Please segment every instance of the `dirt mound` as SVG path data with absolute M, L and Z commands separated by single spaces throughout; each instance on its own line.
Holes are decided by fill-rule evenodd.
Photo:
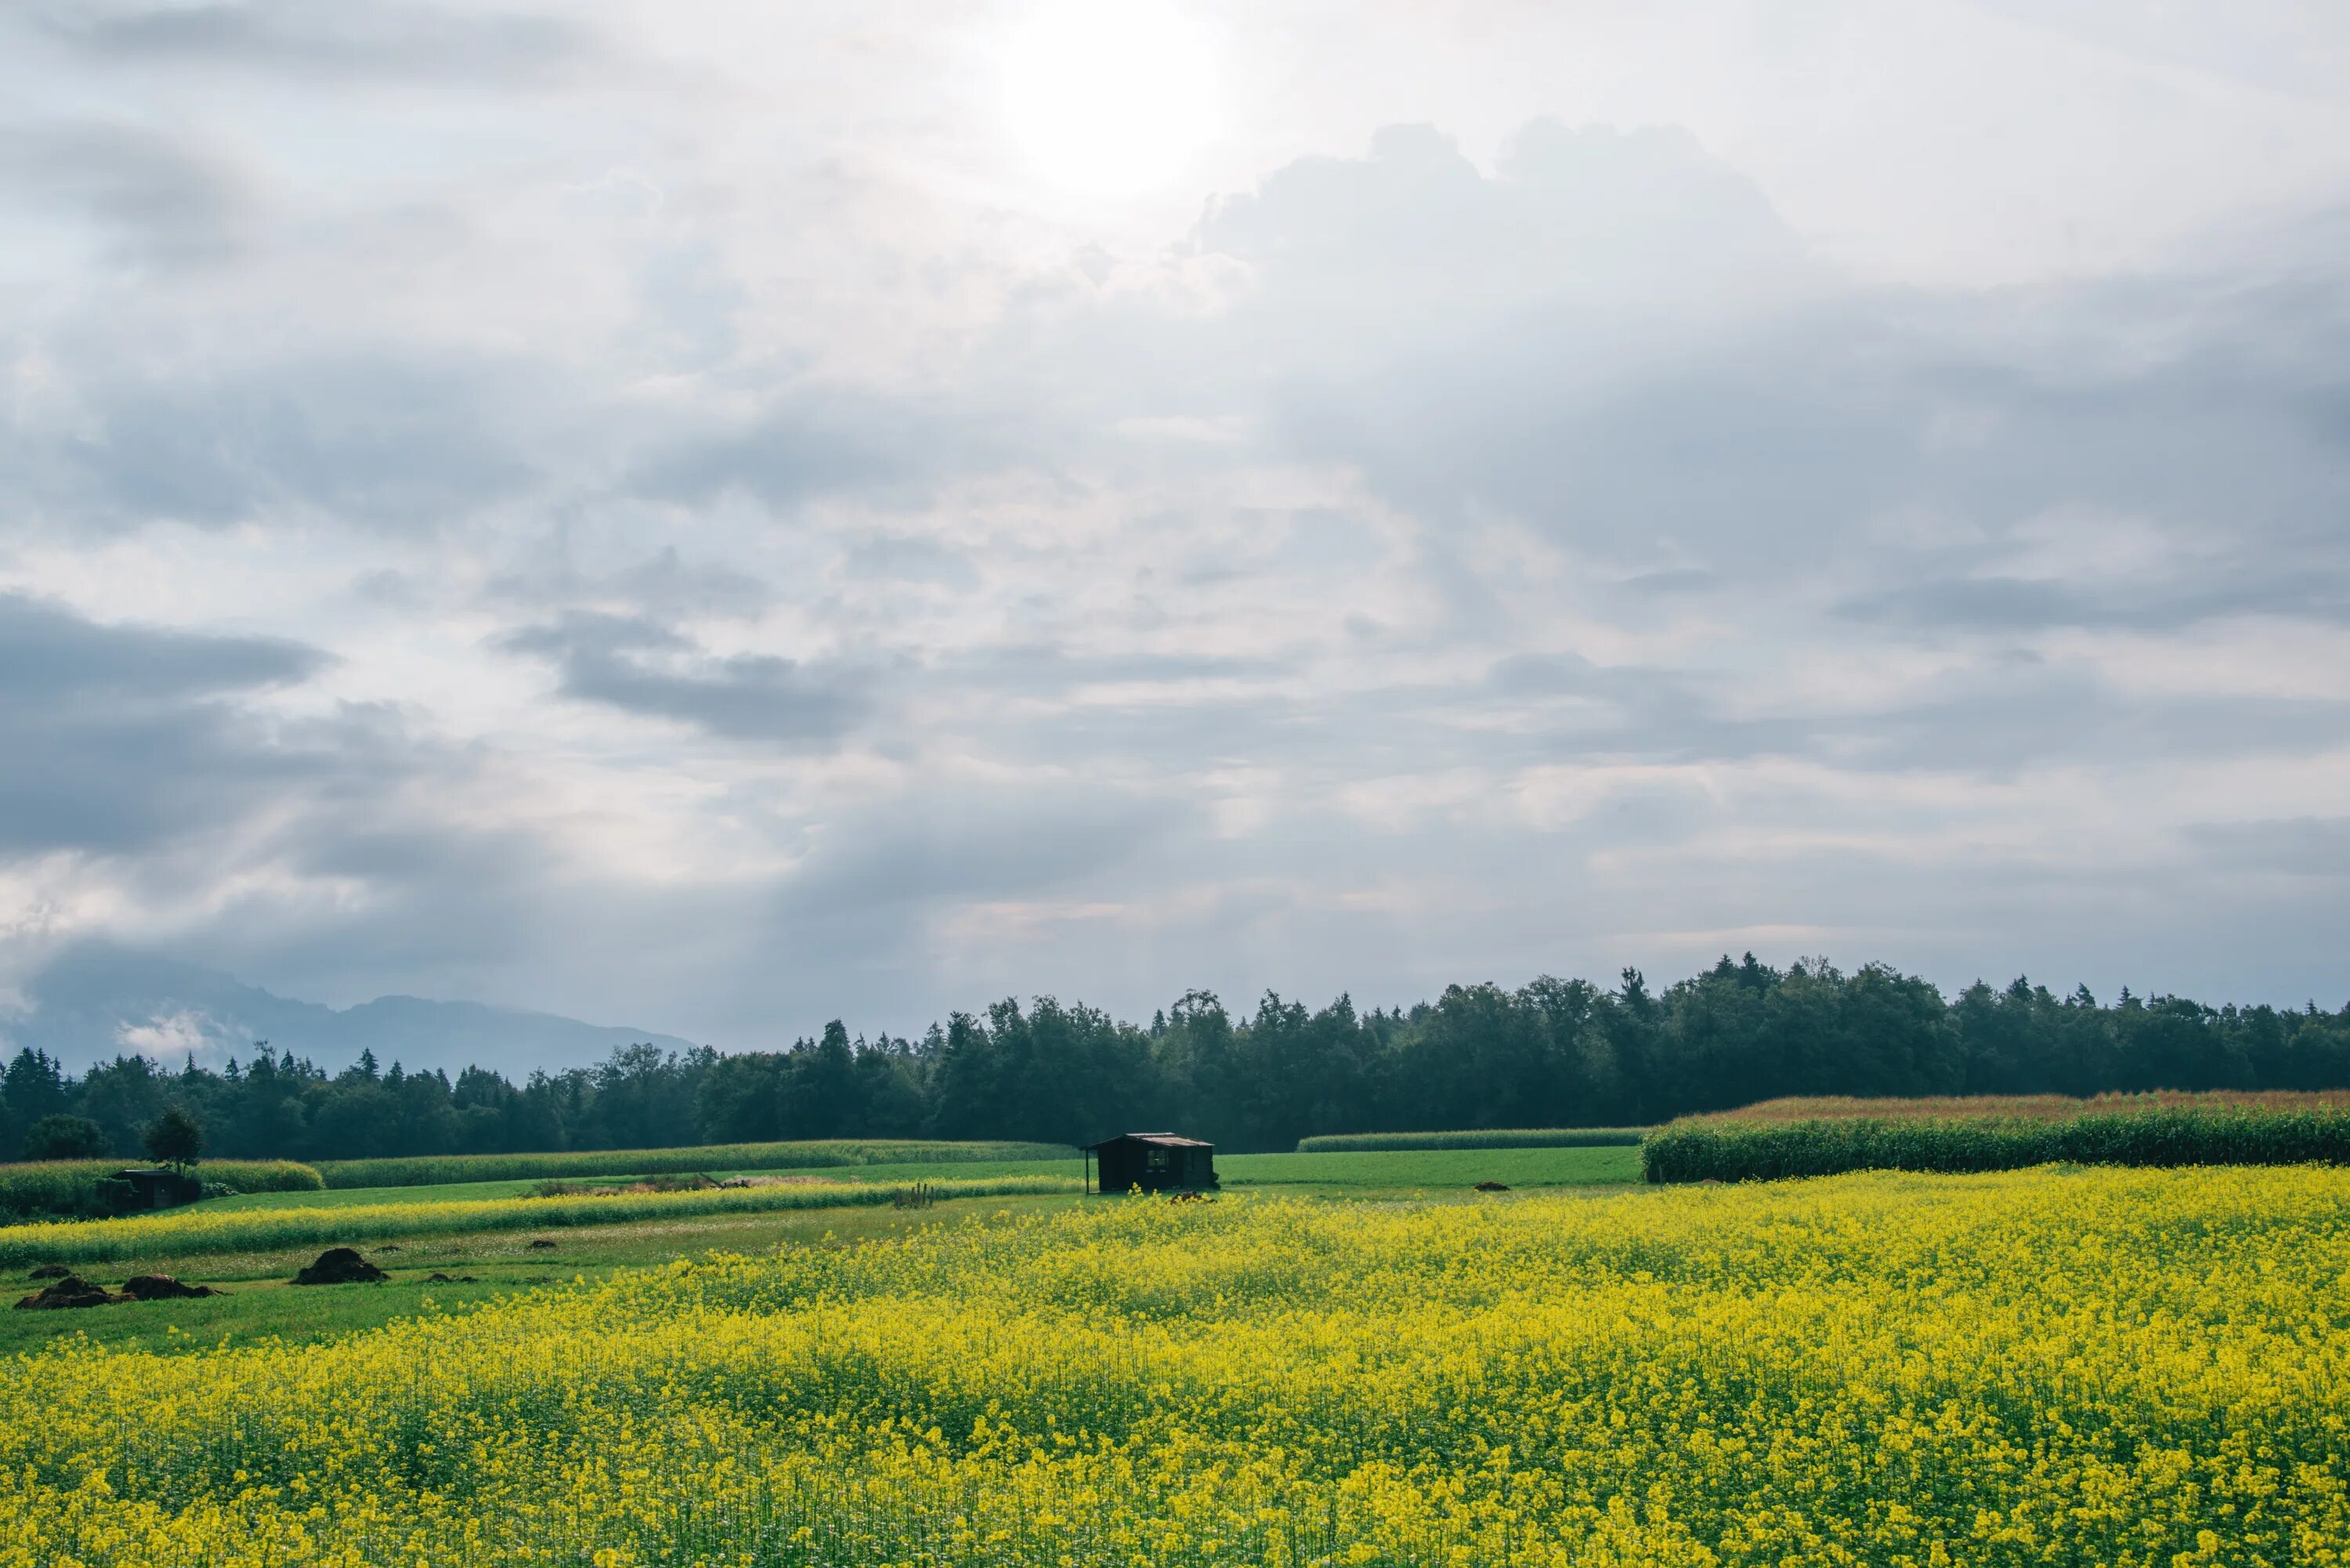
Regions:
M 527 1250 L 552 1250 L 557 1245 L 555 1241 L 546 1239 L 534 1239 L 527 1243 Z
M 1475 1190 L 1482 1192 L 1499 1192 L 1510 1190 L 1506 1184 L 1490 1180 L 1483 1180 L 1475 1184 Z
M 453 1275 L 437 1271 L 427 1276 L 427 1282 L 478 1282 L 475 1276 Z
M 383 1282 L 389 1277 L 384 1272 L 363 1258 L 356 1250 L 345 1247 L 330 1249 L 298 1272 L 292 1282 L 297 1285 L 321 1285 Z
M 16 1303 L 16 1310 L 49 1310 L 90 1307 L 121 1303 L 135 1299 L 128 1295 L 109 1293 L 101 1286 L 68 1272 L 37 1293 L 25 1296 Z
M 123 1292 L 130 1297 L 142 1301 L 209 1297 L 223 1293 L 212 1287 L 201 1284 L 190 1285 L 166 1274 L 147 1274 L 130 1278 L 123 1286 Z
M 40 1281 L 68 1278 L 71 1272 L 67 1266 L 56 1262 L 36 1266 L 28 1272 L 27 1279 Z

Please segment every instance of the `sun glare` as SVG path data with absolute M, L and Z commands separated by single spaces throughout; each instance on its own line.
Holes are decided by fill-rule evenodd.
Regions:
M 1045 0 L 1009 39 L 1003 57 L 1004 109 L 1013 135 L 1040 174 L 1063 187 L 1099 195 L 1142 192 L 1171 179 L 1211 137 L 1215 120 L 1214 66 L 1201 28 L 1164 0 Z

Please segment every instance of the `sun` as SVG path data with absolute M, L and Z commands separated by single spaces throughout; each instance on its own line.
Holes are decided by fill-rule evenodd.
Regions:
M 1066 189 L 1098 195 L 1134 194 L 1159 186 L 1176 175 L 1213 133 L 1216 114 L 1214 62 L 1200 27 L 1166 0 L 1045 0 L 1009 37 L 1003 55 L 1004 113 L 1011 132 L 1040 176 Z

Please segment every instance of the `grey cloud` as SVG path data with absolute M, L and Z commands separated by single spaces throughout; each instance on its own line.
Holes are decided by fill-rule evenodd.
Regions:
M 828 395 L 819 389 L 801 389 L 777 395 L 763 417 L 723 433 L 677 441 L 639 466 L 629 483 L 634 493 L 650 498 L 701 505 L 739 491 L 775 509 L 786 510 L 825 494 L 851 491 L 881 499 L 906 499 L 934 476 L 967 467 L 975 455 L 973 440 L 985 418 L 975 408 L 961 416 L 887 402 L 845 388 Z
M 2223 867 L 2314 879 L 2350 877 L 2350 817 L 2307 817 L 2192 824 L 2184 832 L 2189 844 Z
M 573 607 L 588 604 L 619 604 L 658 620 L 699 616 L 753 618 L 775 601 L 775 588 L 755 576 L 710 560 L 688 561 L 674 545 L 666 545 L 635 565 L 602 573 L 582 571 L 565 556 L 550 566 L 530 566 L 495 576 L 485 587 L 491 597 L 516 603 Z
M 2222 599 L 2331 618 L 2350 556 L 2329 520 L 2350 510 L 2350 269 L 2321 240 L 2339 227 L 2321 213 L 2262 262 L 1976 297 L 1860 288 L 1784 259 L 1783 236 L 1754 192 L 1678 138 L 1543 132 L 1490 177 L 1425 130 L 1384 132 L 1369 158 L 1301 162 L 1210 213 L 1200 243 L 1249 257 L 1263 282 L 1230 327 L 1226 399 L 1263 398 L 1262 451 L 1348 462 L 1439 533 L 1480 512 L 1517 516 L 1627 567 L 1663 556 L 1738 585 L 1804 580 L 1829 565 L 1875 564 L 1881 610 L 1898 614 L 1903 593 L 1955 600 L 1946 579 L 2005 575 L 1980 562 L 1961 571 L 1876 534 L 1879 522 L 1904 513 L 1938 516 L 1998 537 L 2021 520 L 2062 505 L 2100 508 L 2234 535 L 2248 552 L 2218 590 L 2208 580 L 2115 593 L 2103 584 L 2057 584 L 2036 607 L 2022 589 L 1978 590 L 1977 614 L 2033 619 L 2093 611 L 2118 620 L 2230 613 Z M 1609 254 L 1696 286 L 1705 307 L 1644 314 L 1638 286 L 1608 286 L 1598 307 L 1577 295 L 1577 258 L 1604 241 Z M 2274 592 L 2248 556 L 2255 540 L 2305 563 L 2297 591 Z
M 1433 126 L 1398 125 L 1378 131 L 1367 159 L 1301 159 L 1266 178 L 1255 192 L 1214 201 L 1195 233 L 1194 246 L 1253 261 L 1266 268 L 1275 292 L 1318 290 L 1341 306 L 1426 293 L 1454 295 L 1455 304 L 1573 295 L 1600 286 L 1644 298 L 1659 286 L 1733 279 L 1743 296 L 1774 273 L 1803 270 L 1802 247 L 1751 182 L 1707 156 L 1687 131 L 1664 127 L 1619 131 L 1538 121 L 1521 130 L 1489 179 Z
M 790 884 L 788 898 L 795 907 L 834 912 L 847 905 L 889 905 L 946 898 L 1016 898 L 1066 886 L 1083 875 L 1112 868 L 1194 815 L 1187 805 L 1128 791 L 1066 784 L 1019 790 L 960 787 L 891 804 L 833 825 Z
M 1951 628 L 2022 633 L 2058 627 L 2124 628 L 2148 631 L 2174 630 L 2214 619 L 2254 616 L 2292 618 L 2350 625 L 2350 585 L 2333 568 L 2314 573 L 2261 577 L 2213 585 L 2192 580 L 2168 580 L 2155 591 L 2075 587 L 2065 582 L 1993 576 L 1934 579 L 1873 595 L 1847 598 L 1835 607 L 1843 617 L 1888 628 L 1939 631 Z
M 240 707 L 238 698 L 308 678 L 327 662 L 317 649 L 278 640 L 98 625 L 57 606 L 14 594 L 0 594 L 0 728 L 9 738 L 0 760 L 0 849 L 21 853 L 64 847 L 118 853 L 151 848 L 184 833 L 241 817 L 258 803 L 255 793 L 317 774 L 319 757 L 286 751 Z
M 963 554 L 938 541 L 919 535 L 898 536 L 868 532 L 849 544 L 845 565 L 851 576 L 869 579 L 935 583 L 956 587 L 971 587 L 978 579 L 971 562 Z
M 1719 580 L 1713 573 L 1700 568 L 1674 568 L 1634 575 L 1625 580 L 1623 586 L 1643 595 L 1664 596 L 1698 592 L 1716 586 Z
M 2154 764 L 2178 756 L 2185 746 L 2205 759 L 2317 755 L 2334 749 L 2350 728 L 2350 703 L 2334 700 L 2131 692 L 2119 690 L 2094 670 L 2025 656 L 1988 659 L 1943 679 L 1900 701 L 1809 723 L 1826 753 L 1847 765 L 1880 769 L 1932 769 L 1990 776 L 2010 776 L 2028 767 L 2061 761 L 2097 764 Z
M 98 0 L 47 0 L 37 14 L 42 31 L 89 56 L 119 61 L 213 67 L 225 65 L 348 77 L 400 76 L 478 79 L 502 87 L 574 66 L 596 50 L 592 36 L 567 18 L 519 11 L 467 11 L 400 0 L 340 0 L 324 6 L 297 0 L 254 0 L 227 4 L 169 5 Z
M 167 136 L 134 125 L 102 122 L 19 126 L 0 132 L 0 192 L 82 216 L 107 234 L 116 258 L 134 264 L 174 266 L 225 260 L 244 244 L 258 213 L 258 196 L 249 177 L 234 162 L 185 136 Z
M 777 656 L 758 654 L 712 656 L 689 639 L 645 618 L 576 613 L 556 624 L 513 634 L 504 643 L 512 651 L 550 659 L 558 669 L 558 691 L 563 696 L 647 717 L 687 724 L 717 735 L 795 748 L 834 745 L 863 717 L 869 705 L 860 680 L 842 670 L 818 670 Z
M 1230 680 L 1276 675 L 1291 668 L 1278 659 L 1192 653 L 1155 653 L 1091 654 L 1056 643 L 1040 642 L 1005 643 L 984 652 L 941 663 L 940 673 L 959 683 L 1025 691 L 1063 693 L 1079 686 L 1110 683 L 1149 685 L 1216 680 Z
M 505 409 L 533 400 L 529 372 L 506 365 L 418 361 L 356 354 L 286 364 L 248 365 L 207 378 L 151 376 L 99 364 L 79 369 L 95 419 L 68 429 L 0 428 L 0 473 L 23 497 L 69 525 L 124 528 L 159 520 L 221 527 L 289 509 L 324 514 L 342 521 L 400 528 L 430 528 L 518 493 L 537 475 Z
M 789 954 L 804 974 L 822 973 L 836 989 L 871 996 L 902 1018 L 908 981 L 931 990 L 931 1013 L 973 1003 L 972 997 L 941 995 L 934 918 L 977 902 L 1118 901 L 1165 886 L 1177 859 L 1200 873 L 1215 851 L 1201 840 L 1198 807 L 1155 786 L 1135 789 L 1067 782 L 1010 788 L 968 784 L 933 787 L 839 816 L 823 826 L 804 859 L 754 916 L 769 949 Z M 1046 986 L 1051 976 L 1021 972 L 981 981 L 982 995 Z M 745 1014 L 773 1004 L 770 992 L 733 1002 Z M 748 990 L 749 975 L 738 974 L 731 983 Z

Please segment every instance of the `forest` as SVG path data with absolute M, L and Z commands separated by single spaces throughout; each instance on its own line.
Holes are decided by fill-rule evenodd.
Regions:
M 1657 991 L 1631 969 L 1612 987 L 1545 977 L 1513 991 L 1489 983 L 1450 986 L 1434 1002 L 1361 1012 L 1344 994 L 1318 1011 L 1270 992 L 1244 1015 L 1194 990 L 1141 1026 L 1047 996 L 955 1014 L 918 1039 L 855 1036 L 838 1021 L 782 1050 L 730 1054 L 624 1046 L 599 1064 L 513 1081 L 490 1065 L 415 1074 L 368 1055 L 335 1072 L 304 1057 L 293 1042 L 257 1042 L 245 1057 L 172 1068 L 126 1054 L 72 1077 L 45 1053 L 18 1051 L 0 1079 L 0 1156 L 42 1155 L 65 1126 L 90 1143 L 77 1153 L 134 1155 L 144 1128 L 172 1106 L 194 1116 L 212 1157 L 330 1158 L 390 1155 L 669 1147 L 716 1142 L 842 1137 L 925 1137 L 1084 1142 L 1131 1128 L 1174 1127 L 1236 1151 L 1283 1149 L 1316 1134 L 1451 1128 L 1643 1125 L 1788 1095 L 1888 1096 L 2350 1086 L 2350 1009 L 2209 1006 L 2180 997 L 2060 995 L 2021 978 L 2002 990 L 1980 982 L 1950 998 L 1927 981 L 1874 963 L 1848 972 L 1822 959 L 1774 969 L 1748 954 Z

